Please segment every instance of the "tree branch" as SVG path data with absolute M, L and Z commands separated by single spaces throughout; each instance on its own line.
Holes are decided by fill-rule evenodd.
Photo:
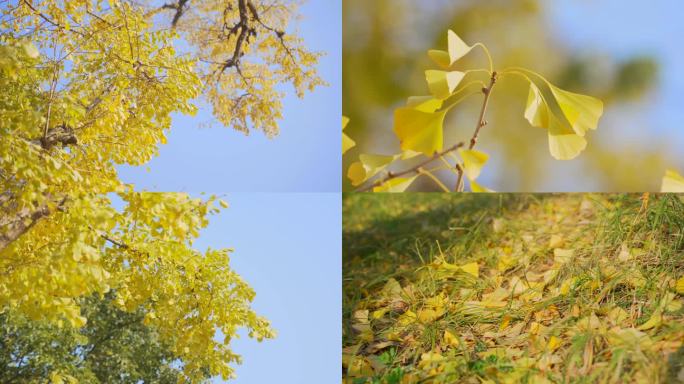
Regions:
M 47 204 L 43 204 L 43 205 L 32 211 L 26 208 L 19 211 L 12 219 L 4 218 L 0 223 L 0 251 L 4 250 L 7 247 L 14 241 L 26 233 L 36 224 L 42 219 L 48 216 L 53 212 Z M 66 202 L 66 197 L 57 203 L 57 210 L 61 210 Z
M 389 172 L 386 176 L 367 186 L 357 189 L 357 192 L 365 192 L 373 189 L 384 184 L 389 181 L 395 178 L 414 173 L 421 173 L 421 169 L 428 164 L 442 157 L 447 154 L 456 150 L 464 146 L 464 142 L 459 142 L 451 147 L 438 153 L 436 153 L 430 158 L 408 169 L 398 172 Z
M 481 130 L 487 123 L 485 116 L 492 90 L 497 80 L 497 73 L 495 70 L 491 75 L 489 85 L 481 90 L 485 96 L 484 98 L 476 128 L 470 141 L 468 149 L 473 149 L 477 143 L 479 134 Z M 461 164 L 457 164 L 456 167 L 458 173 L 458 177 L 456 185 L 456 190 L 460 192 L 463 191 L 464 186 L 463 181 L 464 170 Z

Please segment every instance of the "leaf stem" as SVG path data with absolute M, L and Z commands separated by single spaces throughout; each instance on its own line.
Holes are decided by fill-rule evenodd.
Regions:
M 430 172 L 426 170 L 421 167 L 417 169 L 417 173 L 420 174 L 427 176 L 437 184 L 444 192 L 449 193 L 450 191 L 439 179 Z

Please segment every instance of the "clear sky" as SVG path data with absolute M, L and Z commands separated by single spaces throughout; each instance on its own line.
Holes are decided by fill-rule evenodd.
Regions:
M 163 191 L 226 191 L 239 192 L 260 191 L 337 192 L 341 190 L 341 27 L 341 0 L 306 0 L 301 9 L 302 19 L 298 22 L 300 33 L 309 49 L 326 52 L 319 65 L 319 73 L 331 86 L 322 87 L 300 99 L 294 95 L 290 86 L 284 88 L 288 93 L 284 101 L 284 118 L 280 122 L 281 134 L 270 140 L 258 131 L 247 136 L 232 129 L 219 126 L 200 128 L 199 124 L 213 121 L 209 108 L 202 108 L 195 117 L 175 115 L 167 144 L 160 147 L 160 155 L 142 167 L 119 167 L 121 179 L 125 182 L 134 184 L 140 189 Z
M 198 249 L 231 247 L 236 249 L 231 258 L 231 266 L 257 291 L 253 308 L 271 321 L 278 334 L 277 338 L 259 343 L 246 337 L 235 340 L 231 344 L 235 352 L 243 355 L 243 365 L 237 367 L 238 378 L 230 383 L 245 384 L 277 383 L 302 384 L 336 383 L 340 381 L 341 340 L 341 195 L 329 193 L 232 193 L 224 196 L 230 207 L 210 219 L 210 223 L 194 246 Z M 214 383 L 223 383 L 217 378 Z

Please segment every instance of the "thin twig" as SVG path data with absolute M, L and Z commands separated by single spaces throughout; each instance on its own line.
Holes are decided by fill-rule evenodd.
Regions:
M 456 150 L 464 146 L 464 142 L 460 142 L 441 152 L 435 154 L 430 158 L 408 169 L 398 172 L 388 172 L 386 176 L 367 186 L 357 189 L 357 192 L 363 192 L 371 190 L 376 187 L 380 186 L 391 180 L 408 174 L 415 173 L 420 173 L 420 169 L 421 169 L 426 165 L 442 157 L 447 154 Z
M 481 130 L 488 123 L 485 119 L 486 112 L 493 87 L 496 83 L 497 79 L 497 72 L 493 71 L 491 75 L 489 85 L 482 89 L 484 96 L 484 98 L 479 117 L 476 128 L 470 141 L 468 149 L 473 149 L 477 143 L 479 134 Z M 458 177 L 456 185 L 456 191 L 463 191 L 464 184 L 463 183 L 463 178 L 464 170 L 461 164 L 457 164 L 456 168 L 458 172 Z

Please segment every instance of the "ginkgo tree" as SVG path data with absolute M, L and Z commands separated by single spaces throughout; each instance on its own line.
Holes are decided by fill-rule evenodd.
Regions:
M 209 375 L 233 376 L 231 364 L 241 360 L 230 348 L 230 342 L 242 327 L 258 340 L 275 336 L 268 322 L 250 309 L 254 292 L 229 266 L 229 249 L 198 251 L 192 245 L 219 202 L 213 197 L 194 199 L 184 194 L 139 193 L 117 177 L 117 164 L 140 165 L 150 160 L 165 141 L 174 113 L 195 114 L 200 103 L 210 106 L 218 122 L 246 133 L 256 130 L 275 137 L 282 112 L 283 85 L 291 85 L 299 97 L 323 83 L 315 69 L 321 53 L 309 51 L 290 23 L 298 17 L 298 2 L 252 0 L 208 1 L 180 0 L 167 2 L 115 0 L 61 1 L 20 0 L 0 3 L 0 189 L 0 312 L 10 311 L 37 321 L 49 321 L 62 327 L 81 327 L 89 321 L 78 303 L 85 296 L 116 291 L 116 306 L 126 310 L 145 310 L 145 323 L 154 328 L 183 366 L 183 381 L 196 382 Z M 112 199 L 119 200 L 122 208 L 115 210 Z
M 490 155 L 475 149 L 482 130 L 487 124 L 486 111 L 497 84 L 506 77 L 517 76 L 530 83 L 526 106 L 522 114 L 531 125 L 546 130 L 549 151 L 553 158 L 560 160 L 569 160 L 578 156 L 587 147 L 587 133 L 597 128 L 599 120 L 603 113 L 603 102 L 593 97 L 574 93 L 558 88 L 541 75 L 529 69 L 518 67 L 508 67 L 495 71 L 494 63 L 487 47 L 480 42 L 469 46 L 455 32 L 448 30 L 448 50 L 429 50 L 428 55 L 438 68 L 426 70 L 425 76 L 430 95 L 409 97 L 405 106 L 394 110 L 394 132 L 400 143 L 401 152 L 393 155 L 361 154 L 359 160 L 349 167 L 347 174 L 353 185 L 363 191 L 370 190 L 377 192 L 403 192 L 421 175 L 430 178 L 444 191 L 463 191 L 465 186 L 464 178 L 469 180 L 470 189 L 475 192 L 490 191 L 476 182 Z M 483 94 L 482 105 L 470 140 L 448 144 L 444 142 L 445 120 L 451 111 L 469 96 Z M 457 68 L 459 60 L 478 47 L 484 51 L 488 59 L 488 66 L 484 68 L 464 69 Z M 449 170 L 457 176 L 456 185 L 452 188 L 445 185 L 435 173 L 442 170 Z M 407 160 L 417 164 L 400 171 L 387 170 Z

